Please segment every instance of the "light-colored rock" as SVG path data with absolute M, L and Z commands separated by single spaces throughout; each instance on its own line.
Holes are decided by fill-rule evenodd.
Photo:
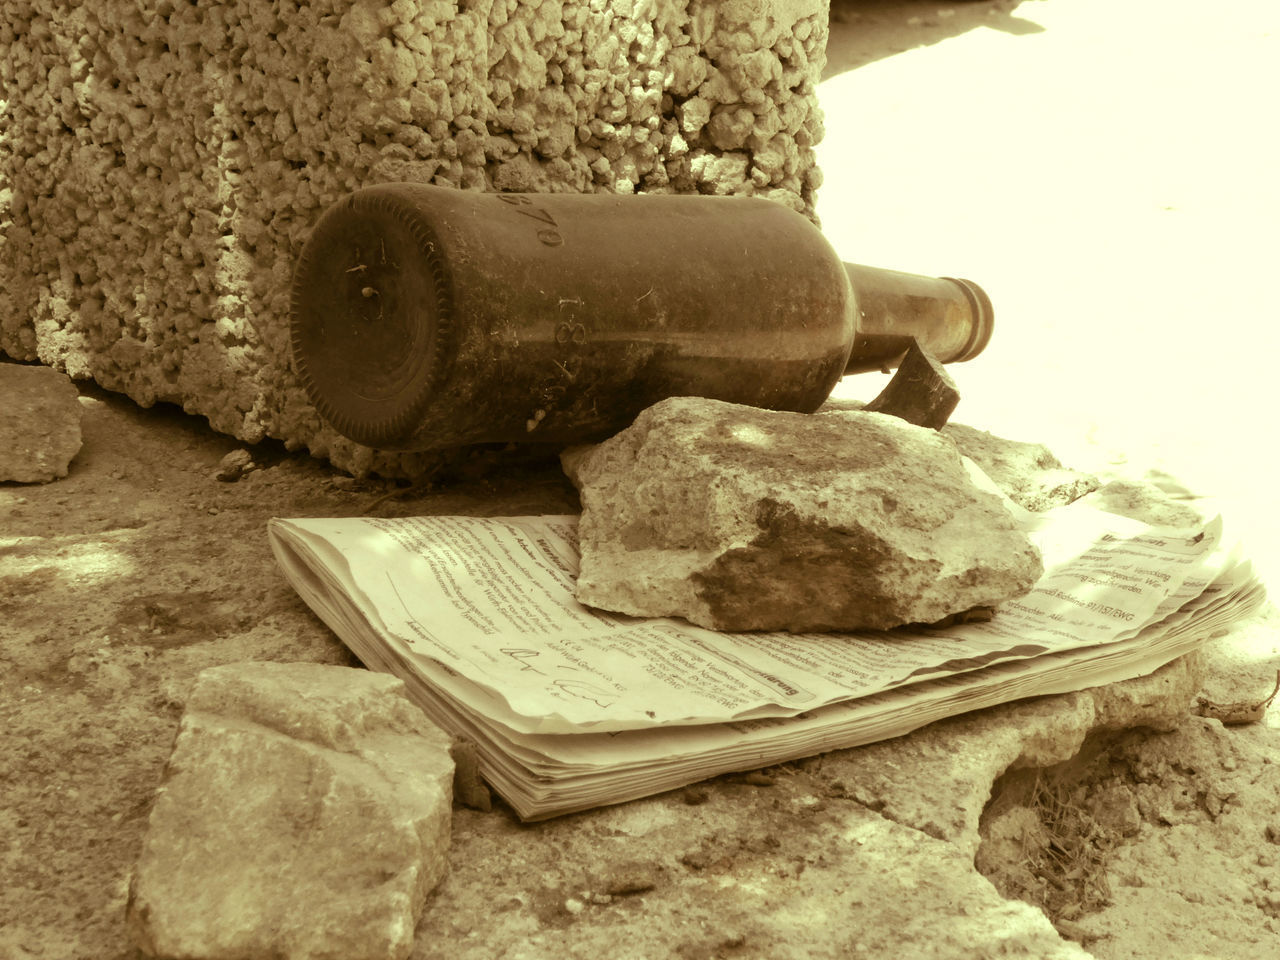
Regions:
M 1102 510 L 1135 519 L 1156 526 L 1178 527 L 1196 525 L 1208 519 L 1202 510 L 1198 509 L 1192 499 L 1177 499 L 1153 484 L 1142 480 L 1128 479 L 1117 479 L 1109 482 L 1088 494 L 1089 502 Z
M 1020 506 L 1037 513 L 1070 503 L 1098 489 L 1102 482 L 1097 476 L 1067 468 L 1045 445 L 1009 439 L 959 423 L 947 423 L 939 431 L 954 443 L 961 454 L 976 462 L 1002 492 Z M 819 413 L 867 409 L 867 403 L 851 398 L 831 398 L 820 408 Z
M 1040 512 L 1071 502 L 1099 488 L 1099 479 L 1091 475 L 1066 468 L 1045 445 L 1007 439 L 961 424 L 949 424 L 942 428 L 943 434 L 953 440 L 961 452 L 976 462 L 1011 499 L 1028 510 Z
M 1280 893 L 1276 884 L 1280 860 L 1280 764 L 1276 763 L 1274 727 L 1267 736 L 1259 725 L 1240 730 L 1203 718 L 1194 718 L 1175 731 L 1161 736 L 1143 736 L 1134 731 L 1121 738 L 1099 765 L 1085 766 L 1076 790 L 1103 820 L 1107 811 L 1096 808 L 1092 793 L 1112 782 L 1127 796 L 1125 822 L 1138 825 L 1133 835 L 1115 849 L 1106 865 L 1108 899 L 1100 911 L 1079 917 L 1080 933 L 1097 944 L 1098 958 L 1159 957 L 1161 949 L 1179 957 L 1247 958 L 1280 956 Z
M 1175 730 L 1187 717 L 1187 705 L 1202 681 L 1205 665 L 1198 654 L 1177 659 L 1147 676 L 1076 692 L 1017 701 L 937 722 L 898 738 L 831 755 L 824 761 L 828 773 L 840 779 L 851 797 L 898 822 L 956 845 L 970 857 L 980 845 L 979 821 L 995 781 L 1008 770 L 1049 767 L 1075 757 L 1089 736 L 1141 727 L 1157 730 Z
M 575 596 L 585 604 L 637 616 L 677 615 L 719 630 L 784 629 L 798 631 L 885 629 L 911 622 L 931 623 L 977 606 L 993 606 L 1029 591 L 1043 571 L 1039 554 L 995 496 L 974 488 L 953 445 L 934 432 L 879 413 L 835 412 L 814 416 L 766 411 L 699 398 L 672 398 L 645 410 L 631 427 L 601 444 L 568 452 L 562 462 L 580 491 L 583 507 L 580 534 L 582 558 Z
M 68 376 L 50 368 L 0 362 L 0 480 L 27 483 L 45 483 L 67 475 L 70 463 L 81 448 L 81 411 L 78 392 Z
M 1233 625 L 1224 632 L 1216 634 L 1206 644 L 1208 668 L 1201 696 L 1211 703 L 1221 704 L 1244 703 L 1256 704 L 1266 699 L 1273 691 L 1280 669 L 1280 612 L 1273 602 L 1268 602 L 1254 618 Z M 1280 721 L 1280 696 L 1269 705 L 1269 711 Z M 1273 720 L 1271 725 L 1280 727 L 1280 723 Z
M 272 957 L 282 960 L 399 960 L 409 954 L 427 895 L 445 873 L 450 836 L 452 764 L 448 738 L 405 698 L 399 679 L 362 670 L 313 664 L 238 663 L 203 670 L 190 696 L 130 888 L 128 921 L 134 941 L 150 956 L 244 960 Z

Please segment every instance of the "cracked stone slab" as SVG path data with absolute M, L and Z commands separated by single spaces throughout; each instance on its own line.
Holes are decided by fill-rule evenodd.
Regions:
M 409 954 L 427 896 L 445 873 L 450 840 L 452 763 L 448 738 L 405 697 L 402 680 L 358 669 L 314 664 L 234 663 L 202 671 L 191 693 L 131 884 L 127 916 L 132 938 L 149 957 L 231 960 L 401 960 Z
M 827 769 L 841 779 L 850 796 L 894 820 L 951 843 L 972 856 L 980 845 L 979 820 L 995 781 L 1008 770 L 1051 766 L 1074 757 L 1090 735 L 1139 727 L 1172 731 L 1187 719 L 1189 705 L 1204 676 L 1204 658 L 1198 653 L 1176 659 L 1148 676 L 1070 693 L 1022 700 L 940 721 L 904 736 L 835 756 Z

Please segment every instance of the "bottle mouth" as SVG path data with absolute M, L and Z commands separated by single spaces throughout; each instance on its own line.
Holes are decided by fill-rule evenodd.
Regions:
M 959 286 L 969 303 L 971 319 L 969 339 L 949 362 L 958 362 L 970 360 L 982 353 L 990 341 L 994 326 L 994 308 L 986 292 L 976 283 L 962 278 L 941 277 Z
M 939 360 L 946 364 L 970 360 L 982 353 L 992 337 L 995 313 L 986 292 L 974 282 L 963 279 L 917 275 L 845 262 L 845 270 L 856 297 L 859 323 L 845 372 L 849 374 L 874 370 L 887 371 L 900 363 L 913 341 Z
M 305 243 L 294 269 L 291 303 L 291 344 L 295 365 L 307 394 L 324 420 L 345 437 L 367 446 L 394 448 L 411 436 L 444 376 L 451 325 L 450 282 L 435 233 L 418 210 L 420 199 L 412 195 L 411 185 L 386 185 L 358 191 L 326 209 Z

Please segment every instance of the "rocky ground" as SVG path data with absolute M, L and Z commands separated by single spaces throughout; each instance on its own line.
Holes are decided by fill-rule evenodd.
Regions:
M 1262 958 L 1280 953 L 1280 704 L 1255 724 L 1227 727 L 1189 712 L 1198 691 L 1216 700 L 1264 698 L 1280 664 L 1280 623 L 1274 611 L 1187 661 L 1122 692 L 1050 698 L 945 722 L 898 741 L 716 780 L 645 801 L 527 826 L 506 811 L 455 810 L 451 873 L 428 906 L 413 957 L 937 957 Z M 1275 335 L 1249 322 L 1275 313 L 1253 268 L 1275 260 L 1254 222 L 1275 222 L 1273 171 L 1259 175 L 1264 113 L 1252 112 L 1264 52 L 1277 53 L 1263 5 L 1246 3 L 1206 17 L 1139 0 L 1119 11 L 1095 1 L 840 4 L 825 100 L 829 130 L 824 222 L 847 260 L 972 277 L 992 292 L 1000 319 L 989 354 L 954 372 L 965 396 L 956 419 L 1052 445 L 1077 466 L 1110 471 L 1168 469 L 1215 494 L 1273 583 L 1275 526 L 1256 424 Z M 554 463 L 464 457 L 432 485 L 409 490 L 381 480 L 356 480 L 267 443 L 248 451 L 257 466 L 234 481 L 214 479 L 220 460 L 238 445 L 171 407 L 147 409 L 81 384 L 85 444 L 66 478 L 46 485 L 0 484 L 0 838 L 0 958 L 134 959 L 122 922 L 128 879 L 192 677 L 205 666 L 253 659 L 353 662 L 276 570 L 263 531 L 270 516 L 436 513 L 511 514 L 574 510 L 575 495 Z M 1128 699 L 1145 729 L 1086 735 L 1110 698 Z M 840 60 L 860 25 L 869 48 Z M 1204 135 L 1219 136 L 1222 153 L 1203 148 Z M 875 393 L 874 377 L 847 392 Z
M 995 785 L 996 802 L 978 822 L 994 780 L 1010 761 L 1048 740 L 1050 761 L 1067 761 L 1092 721 L 1076 717 L 1088 699 L 1048 698 L 1014 717 L 988 710 L 879 747 L 840 752 L 750 775 L 736 775 L 621 807 L 525 827 L 501 804 L 491 813 L 456 809 L 451 874 L 427 910 L 415 957 L 591 955 L 625 930 L 636 943 L 616 956 L 838 956 L 861 945 L 869 956 L 968 956 L 978 941 L 1020 956 L 1071 956 L 1043 917 L 1002 899 L 973 870 L 974 859 L 1004 893 L 1046 906 L 1061 929 L 1100 957 L 1188 956 L 1255 957 L 1279 936 L 1273 876 L 1280 828 L 1276 709 L 1261 724 L 1232 728 L 1186 715 L 1200 674 L 1185 666 L 1143 695 L 1157 706 L 1146 722 L 1169 727 L 1169 702 L 1185 722 L 1166 731 L 1090 740 L 1090 755 L 1044 771 L 1036 789 L 1014 775 Z M 4 717 L 0 729 L 6 838 L 0 955 L 17 958 L 133 958 L 121 921 L 128 880 L 191 679 L 204 666 L 257 659 L 352 663 L 349 654 L 305 607 L 275 568 L 262 529 L 272 515 L 561 512 L 575 508 L 574 493 L 555 465 L 465 460 L 434 489 L 407 489 L 379 480 L 358 481 L 268 445 L 251 450 L 255 467 L 233 482 L 214 478 L 233 443 L 173 409 L 148 410 L 85 385 L 81 398 L 85 446 L 62 481 L 3 488 Z M 1213 695 L 1260 690 L 1279 658 L 1273 617 L 1230 639 L 1240 661 L 1217 677 Z M 925 915 L 915 932 L 884 923 L 905 901 Z M 865 917 L 881 929 L 848 933 Z

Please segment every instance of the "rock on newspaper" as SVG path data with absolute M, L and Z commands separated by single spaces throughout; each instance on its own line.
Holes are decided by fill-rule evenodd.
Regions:
M 1190 528 L 1157 528 L 1098 509 L 1088 498 L 1023 521 L 1045 558 L 1046 572 L 1030 594 L 1002 605 L 990 621 L 945 627 L 825 634 L 719 633 L 676 619 L 638 619 L 584 607 L 572 597 L 578 559 L 576 516 L 275 519 L 269 525 L 270 543 L 281 568 L 302 597 L 367 667 L 403 678 L 412 699 L 442 728 L 476 743 L 482 775 L 524 820 L 534 820 L 645 796 L 705 778 L 894 737 L 944 717 L 1033 695 L 1066 692 L 1149 674 L 1260 607 L 1265 591 L 1237 550 L 1223 548 L 1221 518 Z

